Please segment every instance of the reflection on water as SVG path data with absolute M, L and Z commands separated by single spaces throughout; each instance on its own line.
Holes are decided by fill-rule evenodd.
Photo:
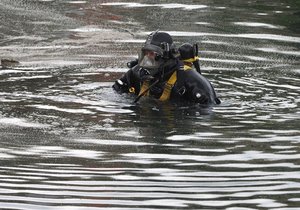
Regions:
M 157 3 L 153 4 L 145 1 L 134 2 L 74 1 L 40 0 L 34 1 L 0 0 L 0 58 L 17 59 L 21 65 L 0 69 L 0 134 L 0 206 L 4 209 L 234 209 L 297 209 L 300 203 L 299 168 L 300 119 L 299 34 L 299 5 L 296 1 L 246 2 L 226 1 L 182 1 Z M 204 74 L 213 84 L 222 101 L 221 106 L 205 107 L 165 103 L 143 98 L 135 105 L 133 96 L 115 94 L 111 88 L 112 82 L 127 70 L 125 65 L 127 61 L 135 57 L 147 34 L 157 28 L 172 33 L 177 45 L 186 42 L 200 42 L 201 67 Z

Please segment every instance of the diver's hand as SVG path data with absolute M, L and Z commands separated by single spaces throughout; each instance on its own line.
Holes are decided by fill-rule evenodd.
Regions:
M 116 81 L 113 86 L 112 86 L 114 90 L 120 93 L 123 93 L 128 92 L 128 88 L 127 84 L 123 82 L 123 81 L 119 79 L 119 80 Z
M 143 81 L 149 81 L 155 78 L 151 75 L 151 74 L 149 70 L 146 69 L 141 67 L 138 71 L 139 71 L 139 76 L 142 82 Z
M 220 99 L 216 97 L 215 100 L 216 105 L 217 104 L 221 104 L 221 100 Z

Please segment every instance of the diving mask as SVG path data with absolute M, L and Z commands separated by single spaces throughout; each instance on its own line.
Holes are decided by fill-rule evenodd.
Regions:
M 163 60 L 159 54 L 153 51 L 145 50 L 143 51 L 142 52 L 139 61 L 139 66 L 148 71 L 151 76 L 154 76 L 159 70 L 164 61 Z

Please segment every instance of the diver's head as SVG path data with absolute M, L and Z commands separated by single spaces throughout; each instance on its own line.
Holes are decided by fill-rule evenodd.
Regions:
M 139 60 L 139 66 L 147 70 L 151 76 L 153 76 L 160 70 L 163 65 L 168 59 L 172 58 L 173 53 L 175 50 L 175 46 L 173 43 L 173 39 L 168 33 L 156 31 L 148 35 L 148 36 L 144 45 L 142 48 Z

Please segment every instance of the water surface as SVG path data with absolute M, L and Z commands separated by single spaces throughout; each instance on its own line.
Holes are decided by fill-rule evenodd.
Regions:
M 299 147 L 300 141 L 299 118 L 300 66 L 299 5 L 298 1 L 248 1 L 244 2 L 230 1 L 165 1 L 153 3 L 146 1 L 80 1 L 34 0 L 28 1 L 0 0 L 0 58 L 19 60 L 20 65 L 0 69 L 0 140 L 0 205 L 2 209 L 229 209 L 298 209 L 300 205 Z M 126 62 L 135 58 L 147 34 L 157 29 L 171 33 L 177 45 L 187 42 L 198 42 L 200 46 L 201 68 L 204 75 L 212 82 L 222 102 L 219 106 L 204 108 L 194 105 L 181 106 L 144 99 L 137 104 L 133 104 L 134 97 L 116 94 L 111 88 L 113 81 L 127 71 Z

